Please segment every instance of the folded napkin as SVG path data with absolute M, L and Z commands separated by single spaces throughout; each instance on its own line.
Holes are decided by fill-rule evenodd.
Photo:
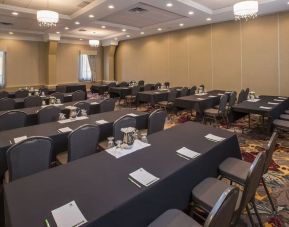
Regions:
M 71 128 L 67 127 L 63 128 L 58 129 L 58 132 L 63 133 L 71 132 L 73 130 Z
M 129 174 L 129 176 L 141 184 L 147 187 L 159 180 L 159 178 L 153 175 L 144 169 L 142 168 L 139 169 Z
M 273 101 L 279 102 L 283 102 L 285 100 L 279 99 L 274 99 Z
M 286 100 L 288 98 L 286 97 L 278 97 L 279 99 Z
M 220 137 L 212 134 L 209 134 L 205 136 L 205 138 L 211 141 L 215 142 L 219 142 L 225 140 L 225 138 L 224 137 Z
M 99 120 L 95 122 L 98 124 L 105 124 L 109 122 L 104 120 L 103 120 Z
M 268 104 L 273 105 L 278 105 L 279 103 L 272 102 L 268 102 Z
M 126 115 L 128 116 L 137 117 L 138 115 L 133 113 L 129 113 L 129 114 Z
M 15 138 L 14 137 L 14 142 L 17 143 L 18 143 L 28 138 L 26 137 L 28 136 L 23 136 Z
M 272 109 L 272 107 L 262 106 L 258 107 L 261 109 L 265 109 L 268 110 Z
M 176 151 L 178 155 L 179 154 L 181 156 L 183 156 L 188 158 L 193 159 L 199 156 L 201 154 L 199 153 L 198 153 L 189 149 L 185 147 L 182 147 L 182 148 Z
M 249 102 L 253 102 L 254 103 L 260 101 L 260 99 L 252 99 L 254 100 L 249 99 L 245 101 Z
M 91 102 L 91 105 L 96 105 L 100 103 L 97 102 Z
M 203 98 L 197 98 L 197 100 L 206 100 Z
M 72 120 L 70 119 L 65 119 L 63 120 L 59 120 L 58 123 L 63 124 L 72 122 Z
M 218 96 L 211 95 L 208 97 L 213 98 Z

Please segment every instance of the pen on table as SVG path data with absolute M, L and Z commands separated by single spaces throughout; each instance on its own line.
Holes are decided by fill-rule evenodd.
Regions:
M 50 227 L 50 225 L 47 219 L 45 219 L 45 223 L 47 227 Z
M 133 180 L 130 178 L 127 179 L 138 187 L 141 188 L 141 186 Z

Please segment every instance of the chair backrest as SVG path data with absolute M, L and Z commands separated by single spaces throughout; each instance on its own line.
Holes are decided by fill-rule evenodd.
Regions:
M 168 95 L 168 102 L 174 102 L 177 96 L 177 90 L 171 90 Z
M 79 90 L 72 93 L 72 101 L 80 101 L 85 100 L 85 92 L 81 90 Z
M 130 85 L 126 82 L 124 81 L 120 83 L 116 86 L 121 87 L 126 87 Z
M 266 157 L 266 153 L 264 152 L 260 152 L 256 157 L 253 163 L 251 164 L 250 169 L 245 182 L 244 189 L 240 203 L 240 205 L 234 216 L 234 219 L 238 218 L 243 209 L 245 208 L 248 203 L 249 202 L 254 198 L 257 188 L 260 182 L 261 178 L 263 174 L 265 161 Z M 236 221 L 235 219 L 234 222 Z
M 188 90 L 190 90 L 186 87 L 183 87 L 180 92 L 180 97 L 187 96 L 188 94 Z
M 114 82 L 112 82 L 107 85 L 109 89 L 111 87 L 116 87 L 116 83 Z
M 15 109 L 15 100 L 10 98 L 1 98 L 0 101 L 0 111 L 3 111 Z
M 192 86 L 192 88 L 190 90 L 190 95 L 195 95 L 197 88 L 196 86 Z
M 222 194 L 213 208 L 209 214 L 204 224 L 204 227 L 215 227 L 220 226 L 225 227 L 229 227 L 231 226 L 231 222 L 235 209 L 236 204 L 238 199 L 239 191 L 240 190 L 236 187 L 232 187 L 232 186 L 226 189 Z
M 206 85 L 202 84 L 198 87 L 201 87 L 204 92 L 205 87 L 205 86 Z
M 155 91 L 156 90 L 161 87 L 161 83 L 157 82 L 159 83 L 156 83 L 154 86 Z
M 144 91 L 149 91 L 154 89 L 154 85 L 152 84 L 145 84 L 144 87 Z
M 101 102 L 100 105 L 100 113 L 114 111 L 115 107 L 116 100 L 111 98 L 112 99 L 107 99 Z
M 136 96 L 140 90 L 140 87 L 138 86 L 133 86 L 131 89 L 131 94 L 132 96 Z
M 12 110 L 14 111 L 9 111 L 4 113 L 1 115 L 0 116 L 0 131 L 13 129 L 23 127 L 26 125 L 26 121 L 27 117 L 26 113 L 25 113 L 21 111 L 16 111 Z
M 80 101 L 76 103 L 75 102 L 74 106 L 82 110 L 85 110 L 88 115 L 90 114 L 90 104 L 88 102 L 82 101 Z
M 246 88 L 245 93 L 245 95 L 244 95 L 246 98 L 246 100 L 249 94 L 250 90 L 249 88 Z
M 246 97 L 245 91 L 242 89 L 239 94 L 237 103 L 240 103 L 246 100 L 248 98 L 244 98 Z
M 144 80 L 140 80 L 139 82 L 138 80 L 138 85 L 140 86 L 144 86 Z
M 7 91 L 0 91 L 0 99 L 8 97 L 8 95 L 9 95 Z
M 68 160 L 69 162 L 95 153 L 96 151 L 99 140 L 100 131 L 99 126 L 86 124 L 76 129 L 69 134 L 68 139 Z
M 238 92 L 234 91 L 230 94 L 229 100 L 229 104 L 228 102 L 229 106 L 230 107 L 231 107 L 236 103 L 237 97 L 237 93 Z
M 52 139 L 45 137 L 31 137 L 14 145 L 10 147 L 7 151 L 7 161 L 9 173 L 9 180 L 11 181 L 45 170 L 49 168 L 51 162 L 52 152 Z
M 274 132 L 271 137 L 267 146 L 266 151 L 266 159 L 264 167 L 264 172 L 265 174 L 268 170 L 272 161 L 272 157 L 275 149 L 276 147 L 278 136 L 278 132 Z
M 41 96 L 44 91 L 45 96 L 46 95 L 50 94 L 49 93 L 49 89 L 45 87 L 41 87 L 39 90 Z
M 158 132 L 163 130 L 167 114 L 166 111 L 159 109 L 154 111 L 149 115 L 148 122 L 148 134 L 150 134 Z
M 29 92 L 29 91 L 25 89 L 20 89 L 22 90 L 17 90 L 15 93 L 15 98 L 24 98 L 28 96 Z
M 66 93 L 66 86 L 62 85 L 58 85 L 57 84 L 56 89 L 55 91 L 61 93 Z
M 42 105 L 42 98 L 38 96 L 29 96 L 25 98 L 24 101 L 24 107 L 26 108 L 40 106 Z
M 38 119 L 38 123 L 40 124 L 45 123 L 58 121 L 59 117 L 59 115 L 61 111 L 58 107 L 54 106 L 47 106 L 38 111 L 37 115 Z
M 64 94 L 60 92 L 55 92 L 49 96 L 54 97 L 57 99 L 60 99 L 61 102 L 65 101 L 64 100 Z
M 170 85 L 170 82 L 166 82 L 163 84 L 167 87 L 171 86 Z
M 226 107 L 228 99 L 228 96 L 224 94 L 224 96 L 223 94 L 220 98 L 219 111 L 220 113 L 224 113 L 226 111 Z
M 126 115 L 116 120 L 113 125 L 113 136 L 115 140 L 123 140 L 123 132 L 121 132 L 122 127 L 123 128 L 132 127 L 136 127 L 136 119 L 135 117 Z

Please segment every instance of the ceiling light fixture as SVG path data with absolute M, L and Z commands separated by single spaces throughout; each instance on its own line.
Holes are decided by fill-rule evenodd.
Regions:
M 140 32 L 141 36 L 142 35 L 146 34 L 144 32 Z
M 59 30 L 58 32 L 57 30 L 56 34 L 60 34 Z
M 236 20 L 240 20 L 243 19 L 247 20 L 256 18 L 258 13 L 259 9 L 258 1 L 241 1 L 243 2 L 236 3 L 233 8 L 234 8 L 234 15 Z
M 80 22 L 78 21 L 75 22 L 76 25 L 80 25 Z
M 79 40 L 81 41 L 84 40 L 80 38 Z
M 128 38 L 132 37 L 130 35 L 126 35 L 127 39 Z
M 103 29 L 105 29 L 107 27 L 103 25 L 103 26 L 100 27 Z
M 213 19 L 209 18 L 206 18 L 207 21 L 211 21 Z
M 70 28 L 69 27 L 65 27 L 65 30 L 69 30 Z
M 14 35 L 14 33 L 13 32 L 9 32 L 9 35 Z
M 161 31 L 162 31 L 162 28 L 159 28 L 156 30 Z
M 89 45 L 92 47 L 98 47 L 100 43 L 100 41 L 98 40 L 89 40 Z
M 179 26 L 182 27 L 185 25 L 182 23 L 180 23 Z
M 91 14 L 87 17 L 91 18 L 94 18 L 94 15 Z
M 172 7 L 174 5 L 171 3 L 167 3 L 166 6 L 168 7 Z
M 37 18 L 39 25 L 39 26 L 44 27 L 52 27 L 56 26 L 56 25 L 59 21 L 59 14 L 57 12 L 48 10 L 40 10 L 38 11 L 37 12 Z
M 114 5 L 109 5 L 108 8 L 110 9 L 114 9 Z
M 188 13 L 189 15 L 193 15 L 195 13 L 193 11 L 189 11 Z
M 126 29 L 122 29 L 122 32 L 126 32 L 127 30 Z
M 18 16 L 20 14 L 17 12 L 12 12 L 11 14 L 15 16 Z

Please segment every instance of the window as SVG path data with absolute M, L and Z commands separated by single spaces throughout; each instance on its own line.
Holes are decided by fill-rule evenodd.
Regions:
M 96 72 L 95 67 L 96 69 L 96 55 L 82 54 L 80 54 L 80 71 L 79 80 L 82 81 L 94 81 Z
M 5 83 L 5 53 L 4 51 L 0 51 L 0 87 L 4 87 Z

